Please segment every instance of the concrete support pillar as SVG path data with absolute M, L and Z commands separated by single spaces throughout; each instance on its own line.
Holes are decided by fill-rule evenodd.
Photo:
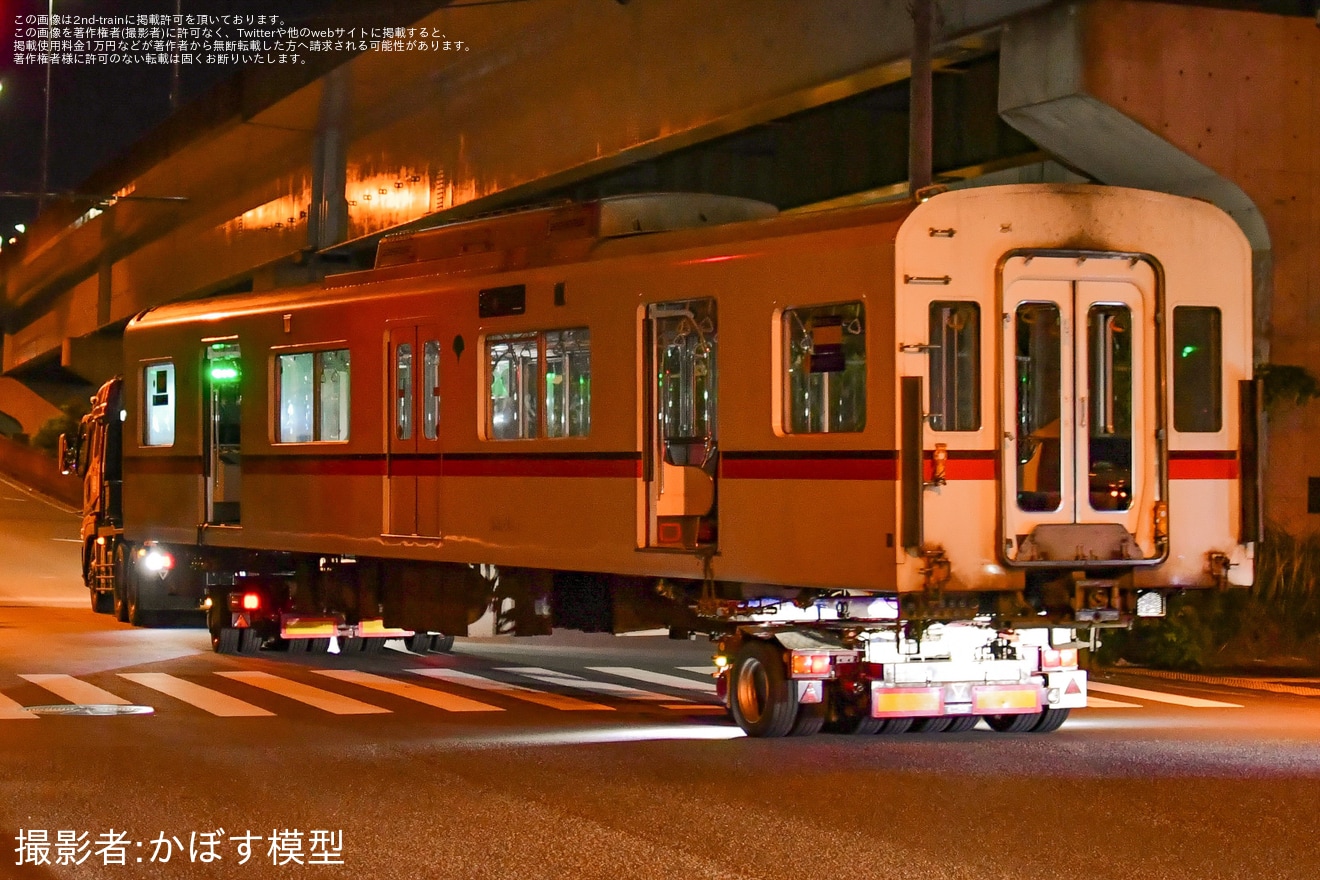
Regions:
M 108 335 L 92 334 L 84 337 L 64 338 L 61 349 L 61 366 L 94 386 L 98 386 L 124 370 L 122 339 L 119 334 Z
M 1087 86 L 1090 66 L 1105 64 L 1105 59 L 1087 54 L 1087 3 L 1076 3 L 1043 10 L 1008 23 L 1002 36 L 999 107 L 1002 118 L 1051 154 L 1102 183 L 1166 192 L 1210 201 L 1230 214 L 1244 231 L 1253 248 L 1255 356 L 1258 363 L 1268 359 L 1267 337 L 1272 289 L 1271 239 L 1259 209 L 1240 187 L 1099 97 Z
M 323 250 L 345 241 L 348 225 L 348 206 L 346 196 L 346 169 L 351 88 L 351 70 L 349 65 L 341 65 L 324 78 L 311 166 L 312 172 L 311 209 L 308 220 L 308 246 L 315 250 Z

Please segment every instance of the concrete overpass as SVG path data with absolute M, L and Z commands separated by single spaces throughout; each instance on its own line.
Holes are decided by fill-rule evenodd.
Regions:
M 433 53 L 362 52 L 313 82 L 280 89 L 281 77 L 246 73 L 162 130 L 139 154 L 100 176 L 105 189 L 130 198 L 42 216 L 21 251 L 0 254 L 0 294 L 5 310 L 3 372 L 18 383 L 0 384 L 0 408 L 32 432 L 43 413 L 32 399 L 57 399 L 118 370 L 118 332 L 132 315 L 155 303 L 232 291 L 279 287 L 363 264 L 381 234 L 548 198 L 663 189 L 701 190 L 762 198 L 787 208 L 900 195 L 906 178 L 910 22 L 904 0 L 726 0 L 717 6 L 697 0 L 545 0 L 535 3 L 441 8 L 415 24 L 463 41 L 470 50 Z M 1320 354 L 1310 337 L 1320 309 L 1320 27 L 1294 3 L 1158 3 L 1133 0 L 937 0 L 935 154 L 937 178 L 957 184 L 1015 179 L 1076 178 L 1194 195 L 1217 203 L 1239 220 L 1256 253 L 1257 360 L 1320 370 Z M 1269 512 L 1294 530 L 1314 530 L 1320 517 L 1306 513 L 1307 478 L 1320 474 L 1320 454 L 1307 437 L 1320 429 L 1320 412 L 1286 405 L 1274 413 L 1268 486 Z

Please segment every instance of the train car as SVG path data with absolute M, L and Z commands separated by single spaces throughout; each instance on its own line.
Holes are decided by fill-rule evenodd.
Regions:
M 547 207 L 386 238 L 372 270 L 333 277 L 316 287 L 208 299 L 149 309 L 126 327 L 123 390 L 123 540 L 133 553 L 169 556 L 147 580 L 159 587 L 187 579 L 205 590 L 217 650 L 312 644 L 346 633 L 367 647 L 392 634 L 432 648 L 493 610 L 502 630 L 537 634 L 555 626 L 614 631 L 658 625 L 719 637 L 720 684 L 736 720 L 756 736 L 837 729 L 962 728 L 986 715 L 997 729 L 1050 730 L 1085 699 L 1085 674 L 1076 670 L 1077 630 L 1128 624 L 1137 613 L 1159 614 L 1167 590 L 1249 583 L 1258 512 L 1249 245 L 1231 219 L 1209 203 L 1109 186 L 1021 185 L 928 193 L 913 203 L 781 216 L 760 202 L 696 195 L 647 195 Z

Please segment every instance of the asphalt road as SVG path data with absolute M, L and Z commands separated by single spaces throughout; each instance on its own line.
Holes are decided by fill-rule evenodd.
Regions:
M 709 694 L 709 644 L 566 634 L 524 641 L 460 640 L 454 654 L 214 656 L 201 628 L 136 630 L 90 611 L 78 574 L 77 517 L 0 483 L 0 840 L 0 877 L 721 878 L 1314 878 L 1318 875 L 1315 829 L 1320 810 L 1320 683 L 1295 682 L 1268 690 L 1165 680 L 1131 674 L 1098 677 L 1088 707 L 1053 735 L 950 734 L 757 740 L 741 737 Z M 119 701 L 153 708 L 152 714 L 90 717 L 35 716 L 23 707 Z M 17 864 L 45 854 L 50 865 Z

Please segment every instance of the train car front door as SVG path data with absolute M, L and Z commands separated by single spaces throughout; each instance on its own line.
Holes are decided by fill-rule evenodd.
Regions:
M 1122 255 L 1084 255 L 1064 257 L 1014 257 L 1003 265 L 1001 414 L 1003 435 L 1001 478 L 1004 554 L 1007 560 L 1023 563 L 1070 560 L 1105 563 L 1149 558 L 1155 554 L 1153 527 L 1156 501 L 1162 496 L 1157 331 L 1158 300 L 1155 274 L 1147 262 Z
M 386 373 L 390 380 L 387 414 L 389 442 L 386 467 L 387 511 L 386 534 L 436 538 L 441 536 L 440 507 L 441 466 L 440 411 L 441 396 L 440 379 L 442 349 L 439 328 L 436 324 L 411 322 L 390 325 L 388 337 Z
M 718 470 L 718 332 L 716 300 L 707 298 L 648 305 L 645 326 L 646 411 L 648 423 L 644 473 L 647 494 L 646 517 L 647 546 L 690 549 L 715 545 L 718 533 L 716 486 Z

